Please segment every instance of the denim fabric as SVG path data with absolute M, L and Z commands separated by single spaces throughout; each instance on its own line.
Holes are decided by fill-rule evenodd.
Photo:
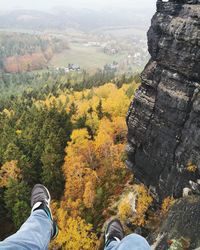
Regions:
M 0 249 L 3 250 L 47 250 L 49 245 L 53 228 L 52 226 L 52 222 L 47 215 L 43 210 L 37 210 L 32 212 L 30 216 L 27 220 L 21 227 L 18 232 L 11 236 L 5 239 L 4 241 L 0 242 Z M 149 250 L 151 249 L 149 245 L 146 240 L 142 237 L 136 234 L 131 234 L 123 239 L 121 242 L 113 241 L 103 250 Z
M 105 250 L 149 250 L 151 249 L 149 245 L 145 239 L 143 237 L 136 234 L 131 234 L 122 239 L 123 240 L 119 242 L 115 241 L 111 241 L 109 245 L 108 246 L 103 249 Z
M 47 215 L 44 210 L 37 210 L 33 212 L 32 212 L 30 216 L 27 220 L 21 227 L 18 232 L 7 238 L 4 241 L 0 242 L 0 249 L 3 250 L 47 250 L 50 241 L 53 228 L 52 223 L 52 222 Z

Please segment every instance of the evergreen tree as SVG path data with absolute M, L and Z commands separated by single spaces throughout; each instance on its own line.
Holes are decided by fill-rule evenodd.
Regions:
M 97 114 L 99 119 L 101 120 L 103 118 L 104 114 L 103 113 L 102 100 L 100 99 L 98 106 L 96 108 Z
M 3 158 L 4 162 L 10 161 L 13 160 L 20 160 L 21 156 L 22 158 L 22 153 L 19 148 L 20 147 L 18 147 L 13 143 L 9 143 L 7 147 L 5 152 L 4 153 Z
M 42 164 L 43 162 L 42 173 L 42 181 L 49 189 L 52 195 L 52 197 L 56 198 L 60 197 L 63 191 L 64 187 L 64 179 L 62 171 L 63 155 L 60 151 L 60 144 L 58 136 L 52 133 L 49 137 L 45 144 L 44 152 L 42 153 L 41 160 Z
M 12 219 L 15 224 L 16 228 L 19 228 L 23 222 L 27 219 L 30 213 L 30 189 L 28 185 L 24 181 L 20 182 L 13 180 L 11 180 L 5 192 L 4 197 L 5 203 L 9 213 L 11 215 Z

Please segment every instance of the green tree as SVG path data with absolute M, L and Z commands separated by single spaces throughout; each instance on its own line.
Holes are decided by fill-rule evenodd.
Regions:
M 30 213 L 30 204 L 29 206 L 30 200 L 30 189 L 26 182 L 22 181 L 23 182 L 19 182 L 14 180 L 10 180 L 10 182 L 4 194 L 4 199 L 6 207 L 8 211 L 11 216 L 14 223 L 17 229 L 23 223 L 25 219 L 27 219 Z
M 64 158 L 62 153 L 58 153 L 60 152 L 60 144 L 59 139 L 56 135 L 52 133 L 49 137 L 45 144 L 44 152 L 42 153 L 41 160 L 42 164 L 43 162 L 42 171 L 42 181 L 49 189 L 52 194 L 52 197 L 57 198 L 62 194 L 64 187 L 64 177 L 62 171 L 62 165 Z
M 3 158 L 4 162 L 15 160 L 19 160 L 21 158 L 22 154 L 22 153 L 19 148 L 20 147 L 18 147 L 13 143 L 9 143 L 7 147 L 5 152 L 4 153 Z
M 97 114 L 99 119 L 101 120 L 103 117 L 104 116 L 102 104 L 102 100 L 100 99 L 98 106 L 96 108 Z

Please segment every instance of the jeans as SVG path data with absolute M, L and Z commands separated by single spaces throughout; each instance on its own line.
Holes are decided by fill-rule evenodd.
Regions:
M 0 242 L 0 249 L 3 250 L 47 250 L 49 245 L 53 229 L 52 221 L 49 218 L 45 211 L 41 210 L 37 210 L 32 212 L 30 216 L 27 220 L 21 227 L 18 232 L 11 236 L 5 239 L 4 241 Z M 146 240 L 142 237 L 136 234 L 131 234 L 123 239 L 121 242 L 113 241 L 103 250 L 149 250 L 151 249 L 149 245 Z
M 15 234 L 5 239 L 4 241 L 0 242 L 0 249 L 3 250 L 47 250 L 51 237 L 53 229 L 52 221 L 49 218 L 45 211 L 39 209 L 32 212 L 30 216 L 27 220 Z
M 145 239 L 141 236 L 136 234 L 130 234 L 121 240 L 120 242 L 116 241 L 111 241 L 110 244 L 103 250 L 149 250 L 151 249 L 149 245 Z

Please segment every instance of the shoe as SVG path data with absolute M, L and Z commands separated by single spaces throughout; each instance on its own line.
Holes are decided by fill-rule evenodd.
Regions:
M 48 216 L 52 221 L 53 225 L 53 231 L 52 238 L 54 238 L 57 236 L 58 232 L 58 228 L 55 221 L 53 219 L 52 212 L 51 214 L 50 204 L 51 198 L 50 194 L 48 190 L 45 186 L 40 184 L 36 184 L 33 188 L 32 190 L 31 197 L 31 202 L 32 212 L 36 210 L 41 209 L 45 211 Z
M 105 246 L 109 246 L 107 245 L 112 241 L 121 241 L 124 237 L 124 231 L 123 227 L 121 223 L 118 219 L 115 219 L 111 221 L 110 222 L 107 227 L 105 233 Z

